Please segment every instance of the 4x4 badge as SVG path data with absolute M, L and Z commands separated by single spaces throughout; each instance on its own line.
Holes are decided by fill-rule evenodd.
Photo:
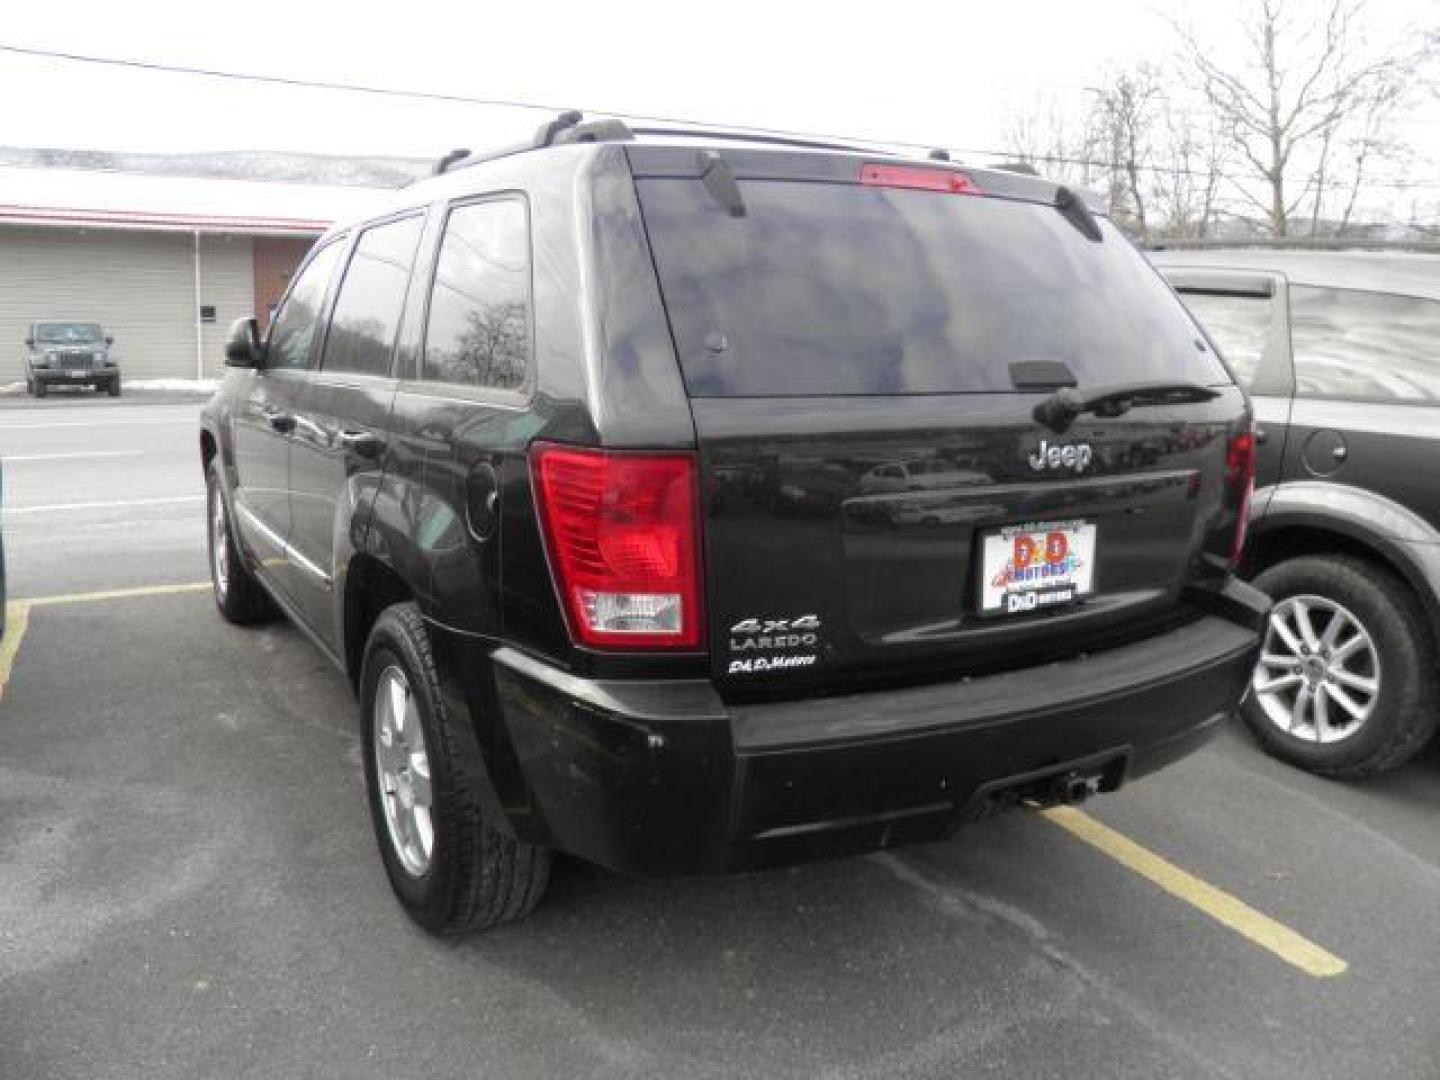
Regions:
M 1042 439 L 1036 452 L 1028 457 L 1031 468 L 1036 471 L 1043 471 L 1047 469 L 1072 468 L 1077 472 L 1084 472 L 1093 462 L 1093 449 L 1088 443 L 1053 445 Z

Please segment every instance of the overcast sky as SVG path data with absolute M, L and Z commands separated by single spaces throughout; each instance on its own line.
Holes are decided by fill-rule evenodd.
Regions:
M 980 149 L 1002 148 L 1007 116 L 1042 97 L 1081 98 L 1106 66 L 1167 59 L 1174 46 L 1166 9 L 1199 21 L 1223 55 L 1236 0 L 1065 0 L 825 3 L 743 0 L 650 4 L 542 0 L 338 5 L 254 0 L 232 6 L 11 0 L 0 23 L 0 43 L 261 73 L 472 95 Z M 434 155 L 447 148 L 505 142 L 533 129 L 542 114 L 110 69 L 0 54 L 0 144 L 170 151 L 242 148 Z M 1440 0 L 1374 0 L 1372 35 L 1382 41 L 1406 23 L 1440 24 Z M 1440 106 L 1416 114 L 1410 129 L 1440 160 Z

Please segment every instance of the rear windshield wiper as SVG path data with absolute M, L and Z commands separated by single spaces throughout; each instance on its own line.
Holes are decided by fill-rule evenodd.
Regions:
M 1062 388 L 1037 405 L 1033 412 L 1034 420 L 1059 434 L 1066 431 L 1081 414 L 1089 413 L 1108 418 L 1121 416 L 1133 407 L 1206 402 L 1219 396 L 1219 391 L 1199 384 L 1177 381 L 1140 382 L 1082 392 L 1072 387 Z

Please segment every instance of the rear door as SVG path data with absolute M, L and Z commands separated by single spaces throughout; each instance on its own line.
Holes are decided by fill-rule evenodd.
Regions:
M 1285 467 L 1286 480 L 1319 479 L 1356 486 L 1385 495 L 1426 519 L 1432 527 L 1440 531 L 1440 502 L 1435 481 L 1435 461 L 1440 439 L 1440 300 L 1383 293 L 1290 284 L 1296 395 Z
M 381 479 L 396 381 L 391 367 L 424 218 L 422 211 L 365 227 L 355 236 L 328 322 L 318 370 L 295 399 L 290 471 L 290 512 L 289 557 L 294 566 L 300 607 L 308 623 L 333 648 L 340 652 L 337 577 L 352 552 L 362 544 L 369 511 Z
M 639 165 L 637 187 L 696 423 L 704 488 L 704 535 L 714 676 L 730 692 L 807 692 L 1032 664 L 1141 634 L 1182 615 L 1181 589 L 1189 582 L 1223 572 L 1235 518 L 1226 485 L 1227 447 L 1245 415 L 1243 396 L 1163 280 L 1109 223 L 1065 214 L 1053 204 L 974 194 L 974 184 L 933 178 L 932 171 L 850 164 L 841 182 L 771 174 L 739 157 L 733 185 Z M 1034 415 L 1049 393 L 1026 390 L 1039 373 L 1070 373 L 1082 393 L 1132 383 L 1181 382 L 1214 390 L 1207 400 L 1136 407 L 1114 417 L 1082 416 L 1064 431 L 1045 426 Z

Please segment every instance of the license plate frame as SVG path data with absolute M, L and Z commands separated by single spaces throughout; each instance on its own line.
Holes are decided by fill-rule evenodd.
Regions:
M 1092 519 L 1069 519 L 1054 521 L 1031 521 L 990 528 L 981 532 L 977 610 L 983 618 L 1008 617 L 1072 607 L 1094 594 L 1099 545 L 1099 529 Z

